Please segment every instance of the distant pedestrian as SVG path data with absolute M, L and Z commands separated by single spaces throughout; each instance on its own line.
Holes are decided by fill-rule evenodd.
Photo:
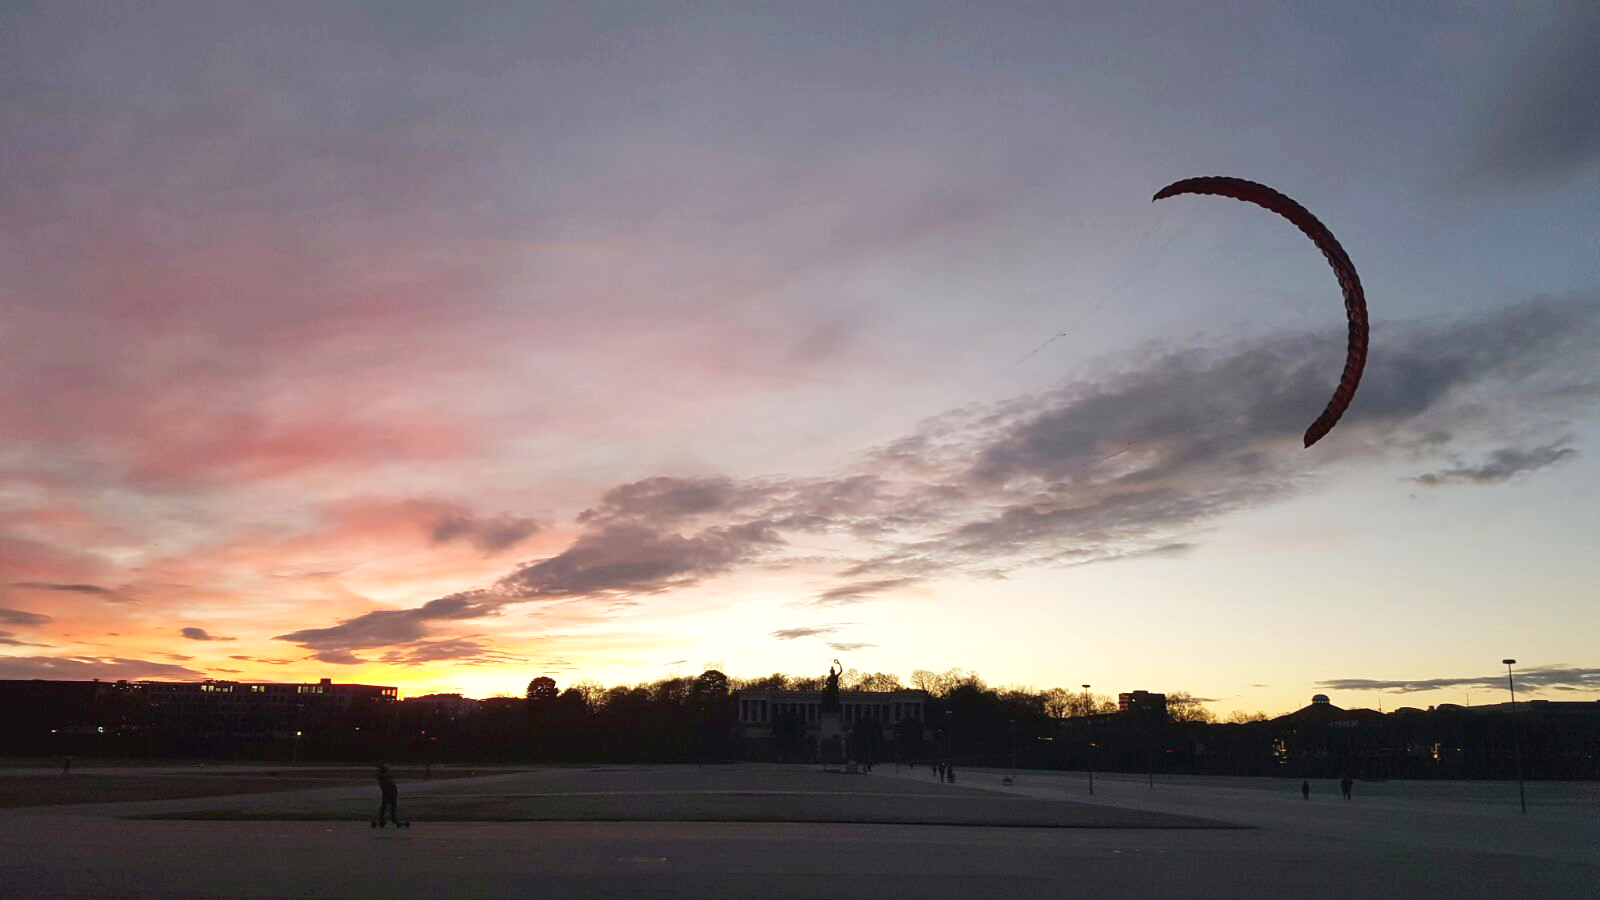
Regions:
M 947 779 L 948 783 L 955 783 L 955 777 L 953 767 L 947 767 Z
M 1304 799 L 1308 800 L 1310 792 L 1309 780 L 1302 780 L 1301 791 L 1303 798 Z
M 63 776 L 69 774 L 72 761 L 72 757 L 69 755 L 65 755 L 63 765 L 62 772 Z
M 387 823 L 391 823 L 398 827 L 406 826 L 410 823 L 402 823 L 397 816 L 397 787 L 387 766 L 380 763 L 377 766 L 376 777 L 381 793 L 380 809 L 377 819 L 372 823 L 373 827 L 383 828 Z
M 1344 799 L 1348 800 L 1351 799 L 1353 780 L 1351 776 L 1347 774 L 1341 778 L 1340 785 Z

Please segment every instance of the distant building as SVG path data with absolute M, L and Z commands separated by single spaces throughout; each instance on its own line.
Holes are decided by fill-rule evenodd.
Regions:
M 315 683 L 289 684 L 208 680 L 204 682 L 0 680 L 0 731 L 9 732 L 0 745 L 28 752 L 51 752 L 74 745 L 75 738 L 93 738 L 94 744 L 84 750 L 120 746 L 148 751 L 154 745 L 207 752 L 298 736 L 296 732 L 370 729 L 391 723 L 398 693 L 396 687 L 333 683 L 329 678 Z
M 735 693 L 737 735 L 757 755 L 764 755 L 775 746 L 779 757 L 786 742 L 811 748 L 821 734 L 821 706 L 824 694 L 820 691 L 749 690 Z M 925 729 L 927 693 L 921 690 L 895 691 L 843 691 L 839 693 L 840 723 L 844 732 L 849 735 L 862 723 L 878 723 L 883 740 L 892 740 L 896 729 L 909 722 L 920 723 L 914 728 L 919 740 Z
M 163 723 L 181 724 L 184 730 L 196 734 L 251 736 L 289 736 L 311 722 L 348 721 L 352 727 L 375 724 L 374 718 L 383 711 L 392 710 L 398 694 L 395 687 L 335 683 L 325 677 L 316 683 L 288 683 L 216 681 L 192 682 L 136 682 L 133 686 L 143 692 L 157 726 Z
M 1165 694 L 1148 692 L 1143 690 L 1136 690 L 1131 692 L 1119 693 L 1118 698 L 1118 706 L 1120 714 L 1138 717 L 1147 716 L 1164 720 L 1167 715 L 1167 699 Z
M 465 697 L 458 693 L 437 693 L 408 698 L 400 702 L 405 707 L 414 707 L 435 715 L 443 715 L 457 718 L 472 715 L 480 710 L 481 701 Z

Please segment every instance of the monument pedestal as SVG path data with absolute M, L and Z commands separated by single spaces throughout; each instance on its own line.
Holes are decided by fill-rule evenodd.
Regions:
M 817 758 L 825 768 L 842 765 L 845 761 L 842 721 L 841 715 L 836 712 L 826 712 L 819 714 L 817 742 Z

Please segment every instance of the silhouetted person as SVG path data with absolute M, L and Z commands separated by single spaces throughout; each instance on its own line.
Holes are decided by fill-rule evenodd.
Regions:
M 1351 799 L 1353 780 L 1351 776 L 1347 774 L 1341 778 L 1340 785 L 1344 799 L 1348 800 Z
M 379 828 L 385 827 L 386 819 L 397 827 L 408 827 L 409 823 L 402 823 L 397 816 L 397 787 L 387 766 L 380 763 L 377 767 L 376 777 L 381 793 L 381 798 L 379 815 L 372 825 Z
M 71 755 L 65 755 L 63 765 L 62 772 L 63 776 L 69 774 L 72 761 Z
M 1309 800 L 1310 786 L 1308 780 L 1302 780 L 1301 791 L 1303 799 Z
M 955 783 L 955 777 L 953 767 L 947 766 L 946 772 L 947 778 L 947 783 Z

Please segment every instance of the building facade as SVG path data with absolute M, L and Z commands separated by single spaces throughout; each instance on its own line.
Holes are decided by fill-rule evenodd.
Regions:
M 323 678 L 317 683 L 207 682 L 0 680 L 0 752 L 211 755 L 228 756 L 251 752 L 271 743 L 332 745 L 351 742 L 351 737 L 393 731 L 398 691 L 395 687 L 336 683 Z
M 225 681 L 183 682 L 138 682 L 133 686 L 143 692 L 154 722 L 195 735 L 253 737 L 297 737 L 309 727 L 324 728 L 336 723 L 351 728 L 379 728 L 393 713 L 398 691 L 395 687 L 335 683 L 325 678 L 316 683 L 274 683 Z
M 1118 694 L 1118 707 L 1120 713 L 1126 715 L 1155 717 L 1164 720 L 1167 715 L 1167 698 L 1165 694 L 1139 690 Z
M 909 741 L 920 742 L 925 734 L 927 692 L 919 690 L 885 691 L 839 691 L 839 735 L 825 734 L 822 712 L 823 691 L 749 690 L 735 694 L 736 735 L 748 757 L 794 761 L 829 761 L 832 742 L 843 741 L 837 752 L 851 758 L 888 757 Z

